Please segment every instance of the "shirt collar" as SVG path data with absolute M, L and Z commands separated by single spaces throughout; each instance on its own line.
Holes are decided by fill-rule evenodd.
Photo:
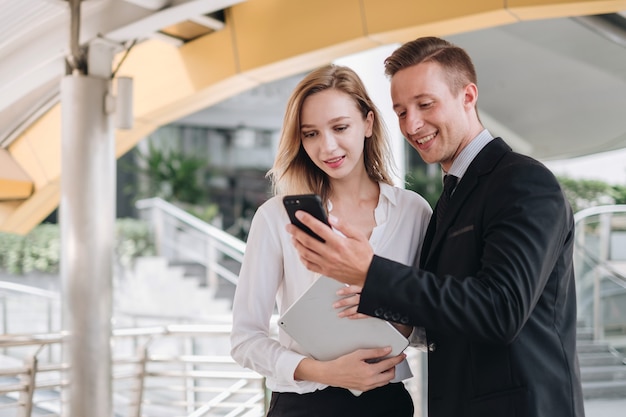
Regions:
M 454 161 L 447 174 L 451 174 L 455 176 L 460 180 L 463 176 L 471 163 L 482 149 L 494 138 L 487 129 L 484 129 L 464 148 Z
M 383 216 L 377 220 L 382 220 L 382 218 L 386 218 L 386 204 L 381 204 L 385 199 L 390 205 L 396 206 L 397 202 L 396 193 L 395 195 L 393 186 L 386 183 L 379 182 L 379 198 L 377 206 L 375 210 L 375 217 Z M 329 213 L 332 212 L 333 204 L 332 206 L 332 201 L 328 200 L 327 207 Z
M 391 204 L 396 205 L 397 203 L 396 199 L 396 195 L 393 191 L 393 185 L 390 185 L 384 182 L 379 182 L 378 187 L 380 191 L 378 198 L 378 207 L 384 197 Z M 329 200 L 326 206 L 329 212 L 333 211 L 333 202 Z
M 397 204 L 396 195 L 393 191 L 393 186 L 386 183 L 380 182 L 379 184 L 380 192 L 380 196 L 386 198 L 389 202 L 395 206 Z

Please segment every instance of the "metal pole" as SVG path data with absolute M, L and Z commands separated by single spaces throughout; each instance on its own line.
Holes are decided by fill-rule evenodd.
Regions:
M 61 86 L 62 114 L 62 162 L 60 216 L 62 249 L 61 264 L 61 275 L 64 301 L 63 306 L 63 328 L 70 335 L 64 344 L 64 359 L 70 366 L 67 376 L 70 385 L 63 392 L 63 415 L 71 417 L 112 417 L 112 384 L 111 337 L 113 250 L 115 210 L 115 165 L 113 117 L 106 112 L 104 106 L 110 90 L 110 78 L 74 74 L 64 77 Z
M 601 293 L 602 279 L 605 273 L 604 267 L 608 260 L 610 236 L 611 232 L 611 225 L 612 213 L 602 213 L 599 217 L 600 221 L 599 238 L 599 265 L 596 265 L 596 269 L 594 279 L 594 340 L 600 340 L 604 339 L 604 311 Z
M 19 401 L 22 405 L 20 417 L 31 417 L 33 406 L 33 398 L 36 385 L 36 378 L 38 365 L 37 352 L 27 361 L 26 365 L 28 369 L 27 375 L 22 375 L 19 379 L 27 384 L 26 390 L 19 394 Z M 38 353 L 41 349 L 41 346 L 38 350 Z
M 70 8 L 70 42 L 69 44 L 70 54 L 67 58 L 68 64 L 72 72 L 78 72 L 84 74 L 86 73 L 86 65 L 84 52 L 81 50 L 80 43 L 81 4 L 82 0 L 67 0 Z

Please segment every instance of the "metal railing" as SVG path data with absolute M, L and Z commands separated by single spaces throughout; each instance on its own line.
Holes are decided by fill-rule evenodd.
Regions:
M 174 325 L 114 330 L 112 341 L 118 353 L 113 359 L 113 403 L 116 415 L 123 415 L 131 417 L 150 416 L 185 415 L 189 417 L 214 416 L 263 416 L 267 401 L 263 378 L 256 373 L 239 367 L 229 355 L 202 354 L 202 346 L 210 346 L 229 335 L 231 326 L 226 324 L 210 325 Z M 51 346 L 61 345 L 65 337 L 60 333 L 38 335 L 0 335 L 0 348 L 8 350 L 29 349 L 22 362 L 14 359 L 0 368 L 0 394 L 9 400 L 0 404 L 0 410 L 14 408 L 18 416 L 30 416 L 34 409 L 38 410 L 37 415 L 59 416 L 62 408 L 61 389 L 69 383 L 64 378 L 64 372 L 69 366 L 58 355 L 46 361 L 39 359 L 40 353 Z
M 216 315 L 188 317 L 183 314 L 177 317 L 135 312 L 128 314 L 118 308 L 112 316 L 117 328 L 113 333 L 113 405 L 116 414 L 132 417 L 149 416 L 187 415 L 191 417 L 210 416 L 261 416 L 266 404 L 264 380 L 260 375 L 240 367 L 229 355 L 230 318 Z M 4 335 L 0 337 L 0 391 L 0 416 L 5 408 L 14 408 L 19 416 L 29 416 L 34 409 L 37 415 L 59 416 L 62 406 L 62 389 L 69 383 L 63 379 L 68 366 L 62 358 L 63 335 L 57 332 L 61 327 L 59 293 L 7 282 L 0 282 L 0 310 Z M 244 242 L 160 199 L 156 198 L 137 202 L 141 216 L 151 224 L 160 255 L 170 260 L 195 262 L 205 267 L 208 287 L 215 286 L 219 277 L 235 285 L 245 249 Z M 26 326 L 24 312 L 32 305 L 37 307 L 32 319 L 37 321 L 37 327 Z M 157 323 L 157 326 L 143 327 L 147 323 Z M 16 304 L 28 307 L 15 309 Z
M 207 275 L 206 279 L 209 287 L 217 285 L 217 278 L 220 277 L 236 285 L 245 247 L 245 243 L 230 234 L 199 219 L 179 208 L 159 198 L 151 198 L 138 201 L 136 205 L 139 211 L 141 218 L 149 222 L 152 226 L 157 249 L 159 255 L 171 260 L 188 260 L 204 266 Z
M 594 340 L 600 340 L 609 336 L 622 337 L 626 336 L 626 205 L 608 205 L 594 207 L 580 211 L 575 216 L 576 229 L 575 262 L 579 319 L 592 329 Z
M 45 327 L 45 332 L 52 332 L 55 325 L 55 320 L 59 320 L 58 311 L 59 311 L 60 295 L 56 292 L 37 288 L 30 286 L 4 281 L 0 281 L 0 312 L 1 316 L 0 325 L 1 334 L 11 333 L 11 329 L 9 325 L 9 301 L 14 300 L 16 295 L 22 298 L 36 298 L 38 308 L 43 309 L 46 313 L 46 319 L 44 323 Z

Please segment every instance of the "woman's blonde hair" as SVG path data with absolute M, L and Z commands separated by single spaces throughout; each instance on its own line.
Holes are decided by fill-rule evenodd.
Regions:
M 372 136 L 364 139 L 364 163 L 367 174 L 374 181 L 393 184 L 389 172 L 392 167 L 392 160 L 386 130 L 380 113 L 370 98 L 359 76 L 351 68 L 329 64 L 311 72 L 296 86 L 287 104 L 278 150 L 273 166 L 267 175 L 272 181 L 273 193 L 278 194 L 299 194 L 314 193 L 320 195 L 325 204 L 331 192 L 329 177 L 311 161 L 303 148 L 301 138 L 301 114 L 303 103 L 307 97 L 324 90 L 333 89 L 346 93 L 353 98 L 365 120 L 370 111 L 374 114 Z

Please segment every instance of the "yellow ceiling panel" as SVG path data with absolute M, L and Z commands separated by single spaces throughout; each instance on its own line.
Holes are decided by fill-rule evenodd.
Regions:
M 58 179 L 47 184 L 46 186 L 39 189 L 29 198 L 22 202 L 17 203 L 13 202 L 0 203 L 0 231 L 25 235 L 35 226 L 45 219 L 52 211 L 58 207 L 60 195 L 60 182 Z
M 61 126 L 61 116 L 60 105 L 56 105 L 47 113 L 40 118 L 23 133 L 21 137 L 10 145 L 9 150 L 15 162 L 18 163 L 25 172 L 34 182 L 36 188 L 43 186 L 50 181 L 59 177 L 61 170 L 61 148 L 60 144 Z
M 9 232 L 6 221 L 11 215 L 11 214 L 15 212 L 23 202 L 21 201 L 5 201 L 0 203 L 0 232 Z
M 21 167 L 14 160 L 9 152 L 4 149 L 0 149 L 0 165 L 3 169 L 0 173 L 0 201 L 5 200 L 23 199 L 29 197 L 33 190 L 33 184 L 31 180 Z
M 438 2 L 407 0 L 363 0 L 365 12 L 365 19 L 368 33 L 378 38 L 386 39 L 388 33 L 406 33 L 406 39 L 395 39 L 396 42 L 404 42 L 420 36 L 450 34 L 509 23 L 516 20 L 504 9 L 504 0 L 449 0 L 444 3 Z M 415 34 L 411 35 L 412 30 Z
M 235 59 L 229 29 L 224 30 L 208 35 L 179 48 L 156 40 L 148 41 L 138 45 L 132 50 L 120 68 L 118 75 L 132 77 L 134 81 L 134 113 L 136 118 L 146 123 L 153 123 L 154 112 L 162 114 L 161 110 L 175 107 L 176 103 L 236 74 Z M 157 124 L 162 124 L 164 120 L 157 120 Z
M 361 4 L 359 0 L 326 0 L 304 1 L 282 0 L 253 0 L 236 5 L 231 10 L 231 14 L 237 52 L 241 71 L 247 71 L 300 55 L 354 40 L 365 35 Z
M 601 14 L 614 12 L 626 9 L 626 1 L 622 0 L 578 0 L 552 0 L 548 1 L 544 0 L 507 0 L 507 7 L 510 11 L 522 20 L 527 20 L 574 16 Z
M 33 184 L 29 181 L 23 181 L 13 180 L 5 178 L 0 178 L 0 201 L 23 199 L 28 197 L 32 194 L 33 188 Z

